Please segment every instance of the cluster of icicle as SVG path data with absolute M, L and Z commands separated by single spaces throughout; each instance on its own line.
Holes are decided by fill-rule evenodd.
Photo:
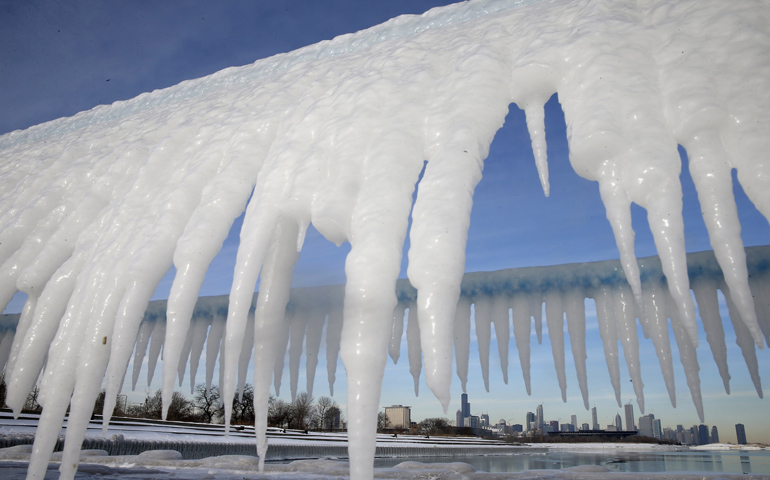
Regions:
M 8 404 L 17 411 L 38 378 L 43 409 L 28 476 L 42 478 L 70 397 L 71 405 L 61 478 L 72 479 L 92 405 L 105 379 L 107 413 L 115 403 L 151 294 L 173 262 L 177 272 L 167 304 L 163 358 L 164 400 L 170 400 L 199 288 L 234 219 L 245 212 L 224 334 L 223 397 L 231 398 L 257 278 L 260 284 L 254 323 L 255 398 L 257 409 L 257 451 L 264 459 L 266 411 L 276 344 L 290 289 L 292 272 L 309 223 L 333 243 L 350 242 L 339 351 L 347 372 L 351 478 L 372 478 L 376 414 L 396 298 L 394 294 L 409 217 L 412 209 L 408 277 L 414 288 L 426 382 L 444 407 L 448 406 L 455 314 L 464 268 L 464 251 L 473 195 L 491 142 L 512 102 L 524 109 L 544 192 L 549 194 L 542 105 L 557 92 L 567 121 L 571 164 L 582 177 L 597 181 L 635 305 L 647 303 L 634 253 L 630 203 L 645 207 L 671 297 L 669 313 L 694 347 L 698 339 L 685 259 L 678 143 L 685 148 L 714 250 L 737 313 L 758 347 L 764 345 L 750 291 L 731 181 L 733 167 L 746 193 L 766 218 L 770 216 L 770 172 L 767 166 L 770 62 L 769 14 L 766 2 L 699 0 L 639 2 L 477 0 L 432 10 L 421 16 L 402 16 L 376 27 L 237 68 L 0 137 L 0 303 L 5 304 L 18 289 L 28 295 L 7 364 Z M 412 192 L 427 161 L 415 203 Z

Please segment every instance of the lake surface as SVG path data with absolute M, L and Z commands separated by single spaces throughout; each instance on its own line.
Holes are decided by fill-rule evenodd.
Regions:
M 608 450 L 598 450 L 583 452 L 556 449 L 547 453 L 492 456 L 447 457 L 379 458 L 375 460 L 375 467 L 388 468 L 405 461 L 413 461 L 429 463 L 463 462 L 473 465 L 477 470 L 495 473 L 517 472 L 528 470 L 551 469 L 560 469 L 583 465 L 600 465 L 617 472 L 716 472 L 739 473 L 770 474 L 770 451 L 663 451 L 643 452 Z

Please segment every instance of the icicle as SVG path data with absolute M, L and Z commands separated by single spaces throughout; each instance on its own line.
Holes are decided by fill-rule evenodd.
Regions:
M 611 383 L 613 387 L 618 407 L 621 407 L 620 375 L 619 358 L 617 325 L 614 318 L 614 303 L 612 293 L 608 287 L 600 287 L 593 296 L 595 302 L 600 335 L 603 344 L 605 356 Z
M 297 237 L 296 225 L 289 222 L 280 222 L 273 233 L 273 238 L 268 247 L 261 275 L 260 290 L 257 300 L 254 318 L 254 374 L 253 378 L 254 390 L 255 428 L 259 469 L 263 471 L 268 446 L 266 432 L 271 379 L 279 355 L 282 366 L 286 345 L 280 341 L 281 337 L 288 339 L 288 322 L 283 322 L 289 297 L 293 268 L 297 260 L 295 245 L 291 240 Z
M 557 378 L 560 389 L 563 402 L 567 402 L 566 391 L 565 351 L 564 338 L 564 311 L 561 292 L 554 289 L 549 289 L 545 294 L 545 308 L 548 331 Z
M 217 173 L 202 189 L 200 201 L 186 226 L 174 253 L 174 264 L 177 270 L 169 296 L 167 318 L 169 339 L 164 350 L 164 405 L 168 406 L 173 388 L 173 371 L 176 365 L 184 365 L 180 360 L 186 347 L 181 341 L 190 327 L 190 322 L 196 302 L 207 268 L 221 248 L 236 217 L 244 210 L 263 160 L 275 133 L 275 128 L 268 124 L 258 125 L 249 122 L 227 133 L 226 149 L 219 153 L 222 162 Z M 205 133 L 215 137 L 224 134 L 213 131 Z M 208 142 L 223 140 L 207 138 Z
M 247 321 L 247 328 L 244 335 L 242 348 L 238 363 L 238 376 L 236 388 L 239 396 L 239 401 L 242 401 L 243 395 L 249 364 L 251 359 L 254 346 L 254 322 L 255 322 L 253 313 L 249 313 Z
M 532 324 L 530 312 L 530 299 L 531 295 L 521 293 L 513 296 L 512 301 L 512 321 L 514 334 L 527 395 L 531 395 L 530 356 L 531 326 Z
M 477 346 L 479 353 L 479 360 L 482 372 L 482 376 L 486 391 L 489 392 L 489 362 L 491 335 L 490 313 L 491 307 L 491 301 L 489 297 L 485 296 L 480 296 L 475 298 L 474 307 L 474 323 L 477 342 Z
M 28 297 L 20 316 L 13 345 L 10 353 L 10 357 L 5 371 L 9 373 L 5 380 L 7 387 L 7 394 L 5 402 L 14 412 L 14 417 L 18 417 L 28 394 L 39 377 L 45 357 L 45 351 L 50 343 L 50 341 L 39 347 L 40 351 L 35 351 L 28 348 L 22 348 L 26 334 L 33 320 L 37 301 L 37 297 Z M 59 322 L 45 322 L 46 326 L 53 326 L 54 335 Z M 17 362 L 21 359 L 22 363 L 17 367 Z M 24 356 L 31 356 L 28 361 Z
M 749 372 L 751 378 L 757 392 L 759 398 L 763 398 L 763 392 L 754 341 L 749 330 L 742 321 L 738 310 L 732 300 L 731 295 L 725 295 L 725 303 L 727 304 L 729 315 L 735 331 L 736 337 L 736 343 L 740 348 Z M 728 288 L 724 287 L 723 291 Z
M 247 322 L 247 317 L 251 308 L 253 294 L 265 256 L 279 228 L 292 229 L 292 245 L 296 246 L 297 231 L 295 223 L 288 219 L 279 220 L 278 212 L 273 203 L 279 199 L 265 200 L 271 193 L 269 188 L 258 189 L 264 185 L 258 182 L 257 194 L 249 202 L 241 229 L 240 242 L 236 258 L 236 265 L 229 298 L 226 330 L 223 339 L 224 352 L 223 359 L 226 366 L 224 377 L 220 379 L 222 398 L 232 398 L 235 393 L 237 366 Z M 229 432 L 229 420 L 232 407 L 228 400 L 225 405 L 225 430 Z M 293 247 L 295 261 L 298 254 Z
M 537 340 L 538 344 L 542 344 L 542 314 L 543 306 L 542 308 L 543 299 L 538 295 L 530 294 L 529 298 L 530 300 L 530 304 L 531 314 L 534 319 Z
M 700 280 L 692 283 L 692 288 L 698 307 L 699 313 L 710 349 L 719 371 L 726 393 L 730 393 L 730 376 L 728 368 L 727 355 L 727 348 L 725 342 L 725 334 L 719 309 L 717 290 L 717 281 L 712 281 Z
M 679 349 L 680 359 L 685 372 L 687 382 L 695 408 L 701 423 L 704 423 L 704 415 L 699 373 L 700 368 L 697 358 L 697 352 L 691 342 L 683 324 L 678 317 L 678 310 L 674 304 L 675 302 L 670 296 L 667 300 L 668 307 L 667 308 L 671 321 L 672 329 Z
M 454 334 L 454 343 L 457 374 L 461 382 L 462 391 L 466 392 L 468 373 L 468 369 L 470 350 L 470 327 L 471 305 L 470 299 L 463 295 L 459 300 L 455 315 Z
M 84 408 L 79 410 L 84 420 L 90 417 L 89 410 L 85 407 L 97 396 L 102 382 L 95 379 L 104 377 L 106 385 L 104 398 L 103 429 L 105 433 L 124 379 L 133 344 L 145 313 L 148 309 L 148 304 L 159 279 L 155 278 L 156 282 L 135 281 L 130 282 L 114 314 L 107 315 L 102 319 L 101 323 L 89 328 L 89 331 L 98 331 L 100 335 L 92 339 L 91 350 L 95 352 L 87 363 L 78 368 L 79 381 L 76 385 L 74 395 L 78 397 Z M 72 450 L 73 461 L 77 461 L 79 453 Z M 85 357 L 90 355 L 81 355 L 81 362 L 86 362 Z M 82 434 L 84 437 L 86 425 L 82 425 Z M 103 348 L 99 346 L 99 342 L 110 347 Z M 80 439 L 76 443 L 83 443 Z M 79 434 L 73 438 L 79 438 Z
M 548 197 L 550 191 L 548 173 L 547 149 L 544 118 L 545 118 L 544 106 L 549 99 L 556 91 L 556 77 L 558 73 L 543 56 L 535 58 L 525 51 L 514 66 L 511 80 L 512 96 L 514 102 L 525 111 L 527 128 L 530 136 L 532 149 L 541 185 L 545 196 Z
M 153 331 L 155 327 L 155 318 L 150 319 L 146 314 L 145 317 L 140 325 L 140 328 L 136 339 L 135 352 L 133 362 L 132 390 L 135 390 L 149 342 Z
M 605 207 L 606 216 L 609 221 L 615 237 L 620 259 L 626 279 L 634 293 L 637 303 L 641 305 L 641 282 L 639 266 L 635 255 L 634 246 L 635 234 L 632 227 L 631 204 L 625 188 L 615 180 L 622 175 L 614 162 L 608 162 L 607 170 L 599 181 L 600 192 L 602 201 Z
M 209 392 L 213 383 L 214 372 L 217 360 L 220 355 L 220 351 L 221 341 L 224 335 L 225 327 L 225 318 L 218 313 L 213 316 L 206 343 L 206 388 Z M 220 395 L 222 399 L 227 398 L 232 398 L 234 394 L 234 390 L 229 397 L 225 396 L 220 387 Z M 226 420 L 230 417 L 225 416 Z
M 586 363 L 587 356 L 585 338 L 586 340 L 585 296 L 581 290 L 573 289 L 565 293 L 564 298 L 564 306 L 573 357 L 580 390 L 583 398 L 585 409 L 589 409 Z
M 765 275 L 758 278 L 754 275 L 750 284 L 751 291 L 754 299 L 759 324 L 765 337 L 766 342 L 770 344 L 770 276 Z
M 326 354 L 327 374 L 330 392 L 333 397 L 334 394 L 334 385 L 336 378 L 336 372 L 339 352 L 343 317 L 342 310 L 342 301 L 332 302 L 333 306 L 328 315 L 328 319 L 326 335 Z
M 185 377 L 187 365 L 189 362 L 191 349 L 192 349 L 193 334 L 193 330 L 189 327 L 185 336 L 185 341 L 181 353 L 178 366 L 177 368 L 178 386 L 181 387 L 183 383 Z
M 537 106 L 530 106 L 525 109 L 527 127 L 531 138 L 532 146 L 538 172 L 542 188 L 545 196 L 548 197 L 550 192 L 548 173 L 547 154 L 547 148 L 545 136 L 544 113 L 544 103 Z
M 503 376 L 503 380 L 506 385 L 508 384 L 508 365 L 510 334 L 510 314 L 508 302 L 508 298 L 497 294 L 492 300 L 492 304 L 490 308 L 490 316 L 495 329 L 495 335 L 498 346 L 498 350 L 500 362 L 500 366 Z
M 419 384 L 422 367 L 421 334 L 417 316 L 417 310 L 416 305 L 410 303 L 408 311 L 408 319 L 406 331 L 410 372 L 413 378 L 415 396 L 419 396 Z
M 288 350 L 290 322 L 288 316 L 280 323 L 280 327 L 276 339 L 275 359 L 273 361 L 273 380 L 275 395 L 279 397 L 282 380 L 286 354 Z
M 644 313 L 638 317 L 646 329 L 654 344 L 661 368 L 662 373 L 672 406 L 676 407 L 676 397 L 672 354 L 670 345 L 668 321 L 668 314 L 666 309 L 667 295 L 665 291 L 665 287 L 658 282 L 650 281 L 643 293 Z
M 399 302 L 394 310 L 390 341 L 388 352 L 394 364 L 397 364 L 400 354 L 400 350 L 402 339 L 404 332 L 404 325 L 405 311 L 407 307 L 407 304 L 403 302 Z
M 717 132 L 705 132 L 693 138 L 686 146 L 690 160 L 689 167 L 694 182 L 714 253 L 722 271 L 726 283 L 730 289 L 732 299 L 758 347 L 763 348 L 764 344 L 748 282 L 748 274 L 744 246 L 740 235 L 741 229 L 733 192 L 732 180 L 729 166 Z M 721 158 L 712 158 L 710 154 Z
M 163 319 L 159 319 L 155 323 L 152 334 L 151 335 L 148 356 L 147 386 L 149 387 L 153 379 L 157 362 L 160 356 L 161 350 L 163 346 L 165 338 L 165 330 L 166 324 Z
M 295 310 L 290 316 L 290 332 L 289 337 L 290 341 L 289 348 L 289 361 L 290 383 L 290 388 L 292 403 L 296 398 L 297 392 L 299 371 L 300 363 L 304 345 L 305 334 L 308 322 L 307 315 L 303 312 Z
M 636 317 L 634 306 L 634 302 L 629 294 L 628 289 L 621 284 L 617 286 L 613 293 L 614 314 L 616 323 L 617 333 L 623 347 L 624 355 L 636 396 L 637 402 L 641 412 L 644 413 L 644 403 L 643 384 L 641 374 L 641 368 L 637 330 Z
M 204 345 L 206 341 L 208 330 L 211 324 L 212 318 L 209 313 L 197 315 L 192 323 L 191 331 L 193 339 L 191 343 L 190 360 L 190 383 L 191 395 L 195 390 L 197 372 Z
M 311 398 L 313 396 L 315 374 L 318 362 L 318 357 L 323 331 L 325 315 L 314 314 L 310 319 L 307 330 L 306 339 L 306 391 Z

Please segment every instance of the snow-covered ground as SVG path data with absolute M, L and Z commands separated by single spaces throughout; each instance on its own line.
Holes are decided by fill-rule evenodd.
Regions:
M 81 452 L 81 462 L 76 478 L 80 480 L 128 480 L 133 479 L 156 480 L 172 478 L 186 480 L 214 478 L 225 480 L 258 479 L 289 480 L 348 478 L 348 464 L 343 456 L 348 441 L 343 433 L 312 434 L 274 429 L 270 434 L 270 443 L 273 449 L 299 453 L 318 447 L 340 446 L 341 458 L 303 459 L 279 464 L 270 462 L 263 473 L 259 473 L 257 457 L 249 455 L 219 455 L 186 460 L 180 452 L 166 449 L 145 451 L 136 455 L 108 455 L 104 449 L 88 449 Z M 674 478 L 678 480 L 755 478 L 770 479 L 770 475 L 716 472 L 712 473 L 694 472 L 624 473 L 599 465 L 583 465 L 557 470 L 528 470 L 519 472 L 493 473 L 478 470 L 467 463 L 454 461 L 453 456 L 444 456 L 445 463 L 400 462 L 389 468 L 378 468 L 374 477 L 385 479 L 463 479 L 470 480 L 523 479 L 620 479 L 637 480 Z M 650 454 L 670 452 L 672 447 L 643 444 L 545 444 L 514 447 L 476 438 L 455 438 L 379 435 L 377 445 L 382 450 L 391 447 L 412 451 L 415 456 L 434 450 L 446 453 L 450 449 L 465 455 L 472 451 L 479 455 L 490 455 L 490 449 L 499 451 L 501 455 L 525 455 L 556 456 L 568 451 L 605 454 L 609 451 L 627 453 Z M 201 424 L 177 424 L 172 422 L 128 421 L 117 420 L 103 437 L 99 421 L 92 421 L 87 436 L 90 442 L 120 438 L 149 446 L 179 443 L 215 446 L 224 442 L 249 448 L 254 444 L 253 429 L 233 430 L 228 438 L 223 437 L 221 427 Z M 10 480 L 25 479 L 31 444 L 0 449 L 0 478 Z M 12 437 L 32 439 L 37 418 L 26 415 L 14 420 L 6 414 L 0 414 L 0 439 Z M 61 453 L 56 453 L 44 479 L 57 479 Z M 735 445 L 719 444 L 710 447 L 723 450 L 735 449 Z

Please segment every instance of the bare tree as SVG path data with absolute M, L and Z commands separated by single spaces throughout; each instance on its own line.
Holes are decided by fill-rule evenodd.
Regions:
M 284 428 L 287 426 L 291 417 L 291 405 L 284 401 L 276 398 L 271 395 L 269 400 L 268 409 L 268 425 L 273 427 Z
M 94 406 L 93 415 L 104 415 L 104 410 L 106 393 L 103 389 L 98 395 Z M 113 409 L 112 416 L 126 416 L 125 407 L 125 403 L 121 403 L 120 401 L 117 401 Z M 118 400 L 126 397 L 122 395 L 118 395 Z
M 193 402 L 188 399 L 178 391 L 174 391 L 172 397 L 167 414 L 166 420 L 173 421 L 191 421 L 195 420 L 195 415 Z M 162 398 L 161 389 L 152 393 L 148 391 L 144 403 L 133 405 L 129 410 L 132 415 L 142 418 L 155 419 L 160 419 L 162 415 Z
M 379 412 L 377 418 L 377 432 L 383 432 L 391 427 L 391 423 L 387 416 L 384 412 Z
M 418 427 L 420 434 L 433 435 L 441 435 L 450 433 L 451 427 L 448 420 L 444 418 L 427 418 L 419 423 Z
M 312 416 L 311 426 L 313 429 L 324 430 L 332 430 L 335 426 L 335 420 L 338 420 L 340 415 L 340 409 L 334 400 L 325 396 L 319 397 L 319 399 L 315 407 L 314 413 Z
M 208 390 L 204 384 L 199 384 L 195 386 L 195 391 L 193 399 L 193 405 L 197 410 L 197 415 L 200 421 L 207 423 L 212 423 L 215 419 L 222 418 L 224 413 L 219 391 L 217 387 L 213 386 Z
M 7 388 L 5 380 L 5 372 L 3 372 L 0 376 L 0 407 L 6 407 L 5 400 L 6 402 L 7 392 Z
M 253 386 L 247 383 L 243 388 L 242 396 L 236 391 L 233 401 L 233 405 L 231 419 L 231 424 L 238 425 L 253 425 L 255 420 L 254 399 Z
M 313 397 L 306 392 L 300 392 L 295 398 L 291 405 L 292 417 L 290 423 L 290 427 L 296 428 L 302 430 L 307 429 L 310 420 L 313 414 L 315 406 Z
M 39 413 L 42 411 L 42 407 L 37 401 L 39 393 L 39 388 L 36 384 L 28 395 L 26 400 L 22 408 L 22 412 L 27 413 Z

